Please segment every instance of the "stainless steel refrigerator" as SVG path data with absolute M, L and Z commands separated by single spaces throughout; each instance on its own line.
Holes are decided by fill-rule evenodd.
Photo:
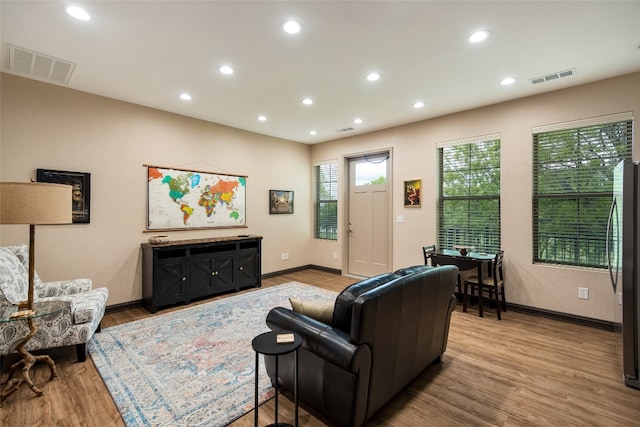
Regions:
M 614 173 L 614 194 L 608 226 L 607 239 L 607 250 L 610 276 L 614 294 L 614 304 L 618 305 L 621 298 L 622 306 L 621 320 L 622 326 L 622 340 L 623 378 L 626 385 L 640 389 L 639 368 L 640 338 L 640 199 L 640 173 L 638 164 L 626 159 L 616 167 Z M 614 307 L 615 311 L 619 312 L 618 307 Z

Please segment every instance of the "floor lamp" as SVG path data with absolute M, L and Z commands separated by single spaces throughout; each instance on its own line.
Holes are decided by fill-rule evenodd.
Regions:
M 0 224 L 30 224 L 28 287 L 28 298 L 26 302 L 20 303 L 20 316 L 33 314 L 35 262 L 35 225 L 54 224 L 67 224 L 72 222 L 72 187 L 68 185 L 44 183 L 10 182 L 0 182 Z

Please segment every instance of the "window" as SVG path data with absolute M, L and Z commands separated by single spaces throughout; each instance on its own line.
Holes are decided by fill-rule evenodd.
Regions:
M 496 253 L 501 249 L 500 224 L 500 141 L 498 135 L 438 145 L 440 173 L 438 211 L 438 247 L 451 250 L 454 245 L 472 246 L 476 252 Z
M 320 239 L 337 240 L 337 201 L 338 197 L 337 176 L 337 163 L 327 163 L 315 166 L 316 201 L 315 208 L 315 224 L 314 237 Z
M 387 164 L 388 154 L 381 158 L 365 158 L 366 162 L 355 163 L 355 185 L 370 185 L 383 184 L 387 182 Z
M 564 129 L 533 129 L 533 262 L 561 264 L 601 268 L 606 268 L 606 249 L 605 245 L 607 222 L 612 199 L 613 183 L 613 169 L 622 159 L 631 159 L 632 119 L 599 124 L 597 120 L 575 123 Z

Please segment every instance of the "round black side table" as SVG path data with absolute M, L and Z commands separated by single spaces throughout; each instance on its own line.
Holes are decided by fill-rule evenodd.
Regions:
M 295 427 L 298 427 L 298 349 L 302 343 L 302 339 L 298 334 L 285 331 L 271 331 L 259 335 L 252 340 L 252 346 L 256 354 L 255 387 L 255 407 L 254 414 L 255 426 L 258 427 L 258 390 L 259 358 L 259 354 L 275 356 L 276 360 L 276 369 L 275 373 L 276 377 L 275 392 L 275 422 L 268 427 L 293 427 L 291 424 L 278 422 L 278 356 L 286 354 L 295 351 L 294 378 L 295 419 Z M 285 335 L 292 334 L 294 338 L 293 342 L 281 343 L 276 342 L 278 335 Z

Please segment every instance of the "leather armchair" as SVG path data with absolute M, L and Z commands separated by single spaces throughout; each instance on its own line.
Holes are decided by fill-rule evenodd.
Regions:
M 299 396 L 301 400 L 336 424 L 347 426 L 360 426 L 430 364 L 440 360 L 446 348 L 451 313 L 456 303 L 454 292 L 459 270 L 454 266 L 433 267 L 429 266 L 416 266 L 364 280 L 348 287 L 336 298 L 332 321 L 329 325 L 283 307 L 272 308 L 267 317 L 267 325 L 273 330 L 293 331 L 301 335 L 303 342 L 298 354 Z M 277 381 L 287 389 L 293 390 L 293 353 L 279 357 L 279 378 L 275 379 L 275 359 L 269 356 L 265 357 L 267 372 L 273 384 Z
M 60 300 L 68 302 L 68 308 L 54 314 L 37 318 L 36 323 L 38 327 L 36 334 L 24 347 L 28 351 L 73 345 L 76 345 L 79 361 L 85 361 L 87 353 L 87 343 L 99 328 L 105 309 L 109 289 L 102 287 L 94 290 L 90 279 L 81 279 L 51 282 L 43 282 L 36 272 L 34 280 L 34 301 Z M 14 246 L 0 247 L 0 308 L 9 305 L 15 305 L 27 299 L 28 277 L 28 246 Z M 0 363 L 3 356 L 14 352 L 16 344 L 29 333 L 27 322 L 14 321 L 0 323 Z

